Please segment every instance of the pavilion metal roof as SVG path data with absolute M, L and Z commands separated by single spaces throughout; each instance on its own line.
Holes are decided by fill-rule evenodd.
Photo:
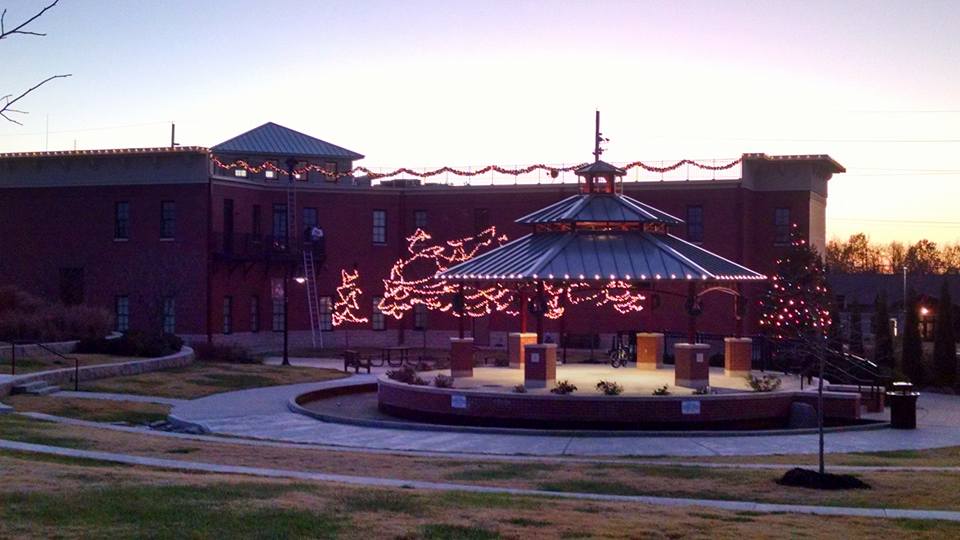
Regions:
M 527 235 L 452 267 L 437 276 L 457 281 L 488 280 L 572 280 L 615 279 L 631 281 L 664 280 L 764 280 L 765 276 L 672 235 L 639 231 L 570 231 L 564 232 L 541 232 Z
M 258 155 L 331 158 L 336 158 L 356 160 L 364 158 L 363 155 L 280 125 L 269 122 L 221 143 L 210 149 L 215 152 L 224 153 Z
M 611 194 L 600 193 L 574 195 L 516 220 L 517 223 L 530 224 L 565 222 L 657 222 L 673 225 L 683 224 L 682 220 L 630 197 L 620 194 Z
M 580 175 L 608 173 L 611 173 L 617 176 L 622 176 L 626 175 L 626 171 L 620 168 L 601 160 L 597 160 L 596 162 L 590 163 L 579 168 L 575 171 L 575 174 Z

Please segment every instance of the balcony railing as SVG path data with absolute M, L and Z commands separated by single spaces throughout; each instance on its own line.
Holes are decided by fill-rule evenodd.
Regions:
M 225 258 L 239 260 L 284 260 L 300 257 L 303 249 L 311 249 L 316 256 L 323 256 L 325 248 L 323 239 L 317 242 L 284 236 L 260 235 L 245 233 L 226 234 L 222 233 L 214 233 L 212 250 L 215 255 Z

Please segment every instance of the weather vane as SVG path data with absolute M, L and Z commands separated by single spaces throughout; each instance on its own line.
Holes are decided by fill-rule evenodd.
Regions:
M 600 160 L 600 156 L 604 150 L 601 146 L 601 143 L 609 142 L 609 139 L 604 137 L 600 131 L 600 113 L 597 109 L 595 119 L 595 148 L 593 154 L 595 158 L 595 162 Z

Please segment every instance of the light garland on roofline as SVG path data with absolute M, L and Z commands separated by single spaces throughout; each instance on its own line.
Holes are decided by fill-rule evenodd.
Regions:
M 421 172 L 405 167 L 398 168 L 387 172 L 376 172 L 364 166 L 359 166 L 345 172 L 334 172 L 321 165 L 311 164 L 294 169 L 294 175 L 301 175 L 308 172 L 315 172 L 335 180 L 345 177 L 352 177 L 360 173 L 372 179 L 386 178 L 401 175 L 407 175 L 420 178 L 426 178 L 444 174 L 452 174 L 458 176 L 471 177 L 494 172 L 506 175 L 521 175 L 539 171 L 549 172 L 553 177 L 562 172 L 571 172 L 589 164 L 586 162 L 566 167 L 551 166 L 541 163 L 513 169 L 497 165 L 489 165 L 470 171 L 445 166 L 440 168 Z M 661 173 L 669 172 L 687 165 L 710 171 L 728 170 L 740 164 L 742 157 L 722 165 L 710 165 L 686 158 L 666 166 L 653 166 L 638 160 L 619 168 L 625 171 L 638 167 L 650 172 Z M 289 175 L 288 170 L 271 161 L 265 161 L 258 165 L 253 165 L 243 159 L 227 163 L 212 155 L 211 162 L 217 167 L 225 170 L 242 169 L 254 174 L 269 170 L 280 175 Z

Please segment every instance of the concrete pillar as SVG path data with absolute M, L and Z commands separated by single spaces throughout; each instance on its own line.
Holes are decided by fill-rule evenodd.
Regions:
M 750 373 L 752 366 L 752 338 L 743 338 L 729 337 L 724 339 L 724 375 L 734 377 L 746 377 Z
M 708 355 L 709 345 L 705 344 L 676 343 L 674 347 L 675 351 L 675 385 L 690 388 L 701 388 L 709 385 L 709 360 Z
M 524 384 L 526 388 L 545 388 L 554 386 L 556 382 L 556 360 L 557 344 L 534 343 L 525 346 L 524 378 Z
M 637 368 L 643 370 L 655 370 L 663 367 L 664 337 L 663 333 L 637 333 L 636 338 L 636 356 Z
M 535 344 L 537 340 L 537 334 L 528 332 L 517 332 L 508 334 L 508 344 L 509 368 L 522 369 L 524 365 L 525 353 L 525 346 L 529 344 Z
M 473 338 L 451 338 L 450 367 L 453 378 L 473 377 L 474 352 Z

